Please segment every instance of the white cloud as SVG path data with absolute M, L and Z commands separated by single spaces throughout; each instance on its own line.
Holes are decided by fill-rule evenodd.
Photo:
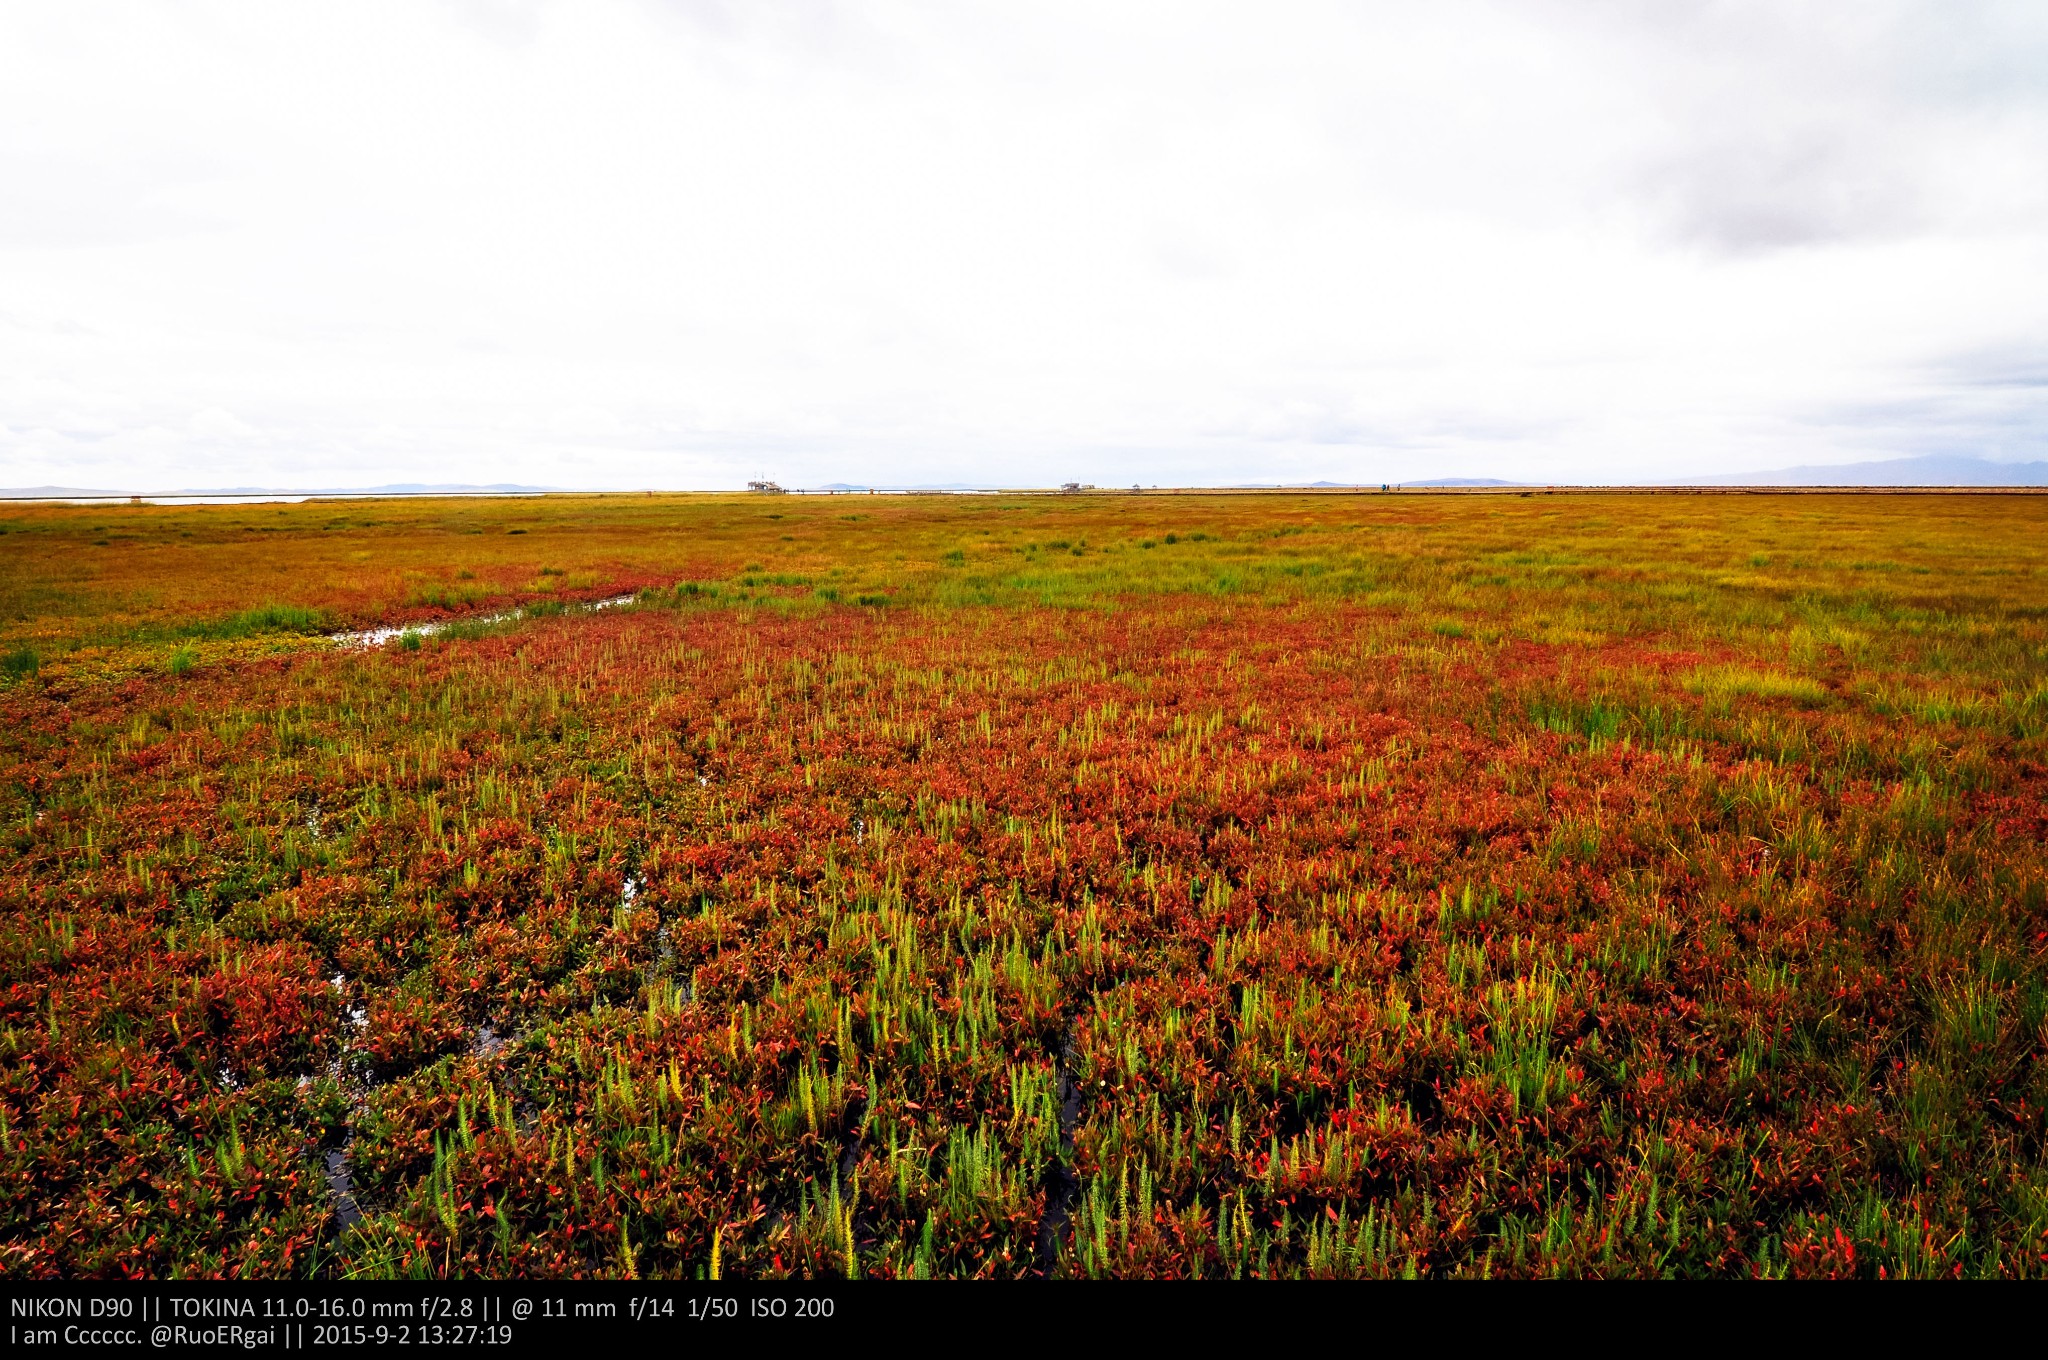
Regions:
M 191 433 L 201 439 L 214 440 L 247 438 L 257 435 L 258 431 L 229 412 L 219 407 L 210 407 L 194 414 L 188 423 Z
M 2030 5 L 1054 6 L 454 3 L 339 6 L 25 4 L 0 12 L 0 482 L 356 484 L 417 479 L 624 485 L 850 480 L 1145 483 L 1473 475 L 1618 478 L 1948 451 L 2048 457 L 2048 402 L 2038 376 L 2048 271 L 2048 22 Z

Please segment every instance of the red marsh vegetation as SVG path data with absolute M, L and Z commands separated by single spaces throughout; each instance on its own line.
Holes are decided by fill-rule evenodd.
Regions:
M 672 498 L 0 510 L 0 1261 L 12 1276 L 1468 1276 L 2039 1275 L 2048 1265 L 2047 500 L 2017 497 L 1385 497 Z M 338 647 L 337 629 L 440 621 L 382 648 Z

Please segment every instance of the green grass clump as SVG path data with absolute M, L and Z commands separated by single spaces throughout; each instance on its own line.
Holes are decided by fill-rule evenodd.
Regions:
M 448 623 L 439 627 L 433 637 L 438 644 L 445 645 L 452 643 L 474 641 L 502 634 L 510 630 L 518 620 L 510 616 L 494 618 L 463 620 Z M 419 637 L 417 632 L 401 636 Z
M 222 619 L 187 624 L 180 632 L 187 637 L 213 640 L 228 640 L 279 634 L 316 634 L 330 630 L 332 623 L 324 611 L 273 603 L 237 613 Z
M 1818 706 L 1827 699 L 1827 690 L 1809 678 L 1763 669 L 1730 665 L 1696 670 L 1686 677 L 1684 685 L 1687 690 L 1703 697 L 1713 704 L 1724 707 L 1741 698 L 1755 698 L 1787 700 L 1805 706 Z

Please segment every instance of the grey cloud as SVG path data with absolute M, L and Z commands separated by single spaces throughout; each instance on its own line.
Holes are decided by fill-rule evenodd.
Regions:
M 1447 0 L 1421 7 L 1287 0 L 1273 7 L 963 6 L 797 0 L 458 0 L 335 11 L 217 0 L 202 15 L 148 6 L 111 25 L 90 0 L 0 6 L 0 458 L 18 482 L 80 483 L 118 465 L 138 484 L 189 483 L 227 462 L 248 483 L 399 481 L 429 463 L 464 481 L 657 483 L 1012 480 L 1081 467 L 1100 483 L 1496 474 L 1529 481 L 1569 468 L 1794 464 L 1930 447 L 2024 450 L 2045 431 L 2042 242 L 2048 239 L 2048 6 Z
M 1943 380 L 1958 386 L 2006 389 L 2048 389 L 2048 347 L 2008 347 L 1973 351 L 1951 357 L 1937 366 L 1936 370 Z
M 1911 164 L 1903 164 L 1876 131 L 1851 136 L 1836 128 L 1780 129 L 1765 127 L 1736 139 L 1687 146 L 1666 156 L 1639 175 L 1637 192 L 1666 230 L 1679 239 L 1734 253 L 1900 235 L 1926 223 L 1928 189 Z
M 1919 373 L 1898 375 L 1894 393 L 1864 399 L 1815 405 L 1794 413 L 1795 421 L 1824 432 L 1840 446 L 1893 456 L 1964 456 L 2000 462 L 2026 461 L 2048 455 L 2048 374 L 2039 367 L 2012 366 L 2013 356 L 1962 356 L 1928 366 Z
M 2018 211 L 2037 219 L 2048 196 L 2048 163 L 2038 154 L 2048 126 L 2048 6 L 1956 0 L 1952 3 L 1901 3 L 1837 6 L 1770 3 L 1615 4 L 1551 8 L 1558 23 L 1595 34 L 1642 96 L 1639 150 L 1621 182 L 1625 193 L 1672 239 L 1734 254 L 1835 242 L 1891 238 L 1953 224 L 1980 226 Z

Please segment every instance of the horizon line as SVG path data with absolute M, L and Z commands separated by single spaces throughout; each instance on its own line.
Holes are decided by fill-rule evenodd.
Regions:
M 1412 482 L 1373 484 L 1256 484 L 1107 487 L 1016 486 L 968 487 L 841 486 L 818 488 L 523 488 L 453 487 L 435 490 L 277 488 L 131 492 L 60 488 L 0 489 L 0 504 L 131 505 L 339 500 L 425 499 L 538 499 L 554 497 L 724 496 L 759 498 L 786 496 L 1047 496 L 1063 498 L 1228 495 L 1380 496 L 1385 495 L 1529 496 L 1541 494 L 1728 495 L 1759 494 L 2005 494 L 2048 495 L 2048 486 L 2036 484 L 1936 483 L 1532 483 L 1452 484 Z

